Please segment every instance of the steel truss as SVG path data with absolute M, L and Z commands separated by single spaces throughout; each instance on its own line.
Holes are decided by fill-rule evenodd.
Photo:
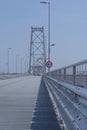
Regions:
M 45 66 L 46 58 L 45 46 L 44 37 L 44 27 L 39 28 L 35 28 L 31 27 L 31 37 L 30 48 L 30 52 L 29 67 L 29 73 L 32 74 L 36 75 L 40 75 L 44 74 L 46 70 Z

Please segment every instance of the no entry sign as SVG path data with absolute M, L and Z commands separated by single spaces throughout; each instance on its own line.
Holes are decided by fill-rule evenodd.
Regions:
M 47 61 L 46 64 L 47 68 L 51 68 L 52 66 L 53 65 L 51 61 Z

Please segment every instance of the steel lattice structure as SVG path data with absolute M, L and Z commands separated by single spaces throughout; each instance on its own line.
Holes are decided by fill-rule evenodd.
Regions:
M 44 74 L 46 70 L 45 66 L 46 58 L 45 46 L 44 37 L 44 27 L 39 28 L 35 28 L 31 27 L 31 37 L 30 48 L 30 52 L 29 67 L 29 73 L 32 74 L 36 75 L 40 75 Z

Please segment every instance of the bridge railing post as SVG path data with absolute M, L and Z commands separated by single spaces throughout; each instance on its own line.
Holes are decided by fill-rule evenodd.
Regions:
M 66 68 L 64 68 L 64 82 L 66 79 Z
M 76 82 L 76 65 L 74 65 L 73 68 L 73 83 L 75 86 Z
M 59 71 L 59 80 L 61 80 L 61 68 Z

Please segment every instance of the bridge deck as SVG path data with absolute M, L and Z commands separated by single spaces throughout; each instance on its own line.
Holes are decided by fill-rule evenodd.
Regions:
M 30 121 L 31 123 L 33 111 L 37 96 L 39 88 L 40 82 L 41 77 L 25 77 L 23 78 L 18 78 L 6 80 L 0 80 L 0 130 L 28 130 L 30 126 Z
M 37 77 L 31 76 L 30 77 L 26 77 L 10 79 L 6 80 L 0 80 L 0 130 L 29 130 L 29 129 L 31 125 L 31 129 L 36 130 L 56 130 L 60 130 L 53 108 L 47 91 L 46 88 L 43 83 L 40 86 L 41 77 Z M 37 102 L 36 100 L 37 98 Z M 34 113 L 33 111 L 34 109 Z M 33 119 L 32 117 L 33 115 Z M 32 124 L 31 122 L 32 120 Z

